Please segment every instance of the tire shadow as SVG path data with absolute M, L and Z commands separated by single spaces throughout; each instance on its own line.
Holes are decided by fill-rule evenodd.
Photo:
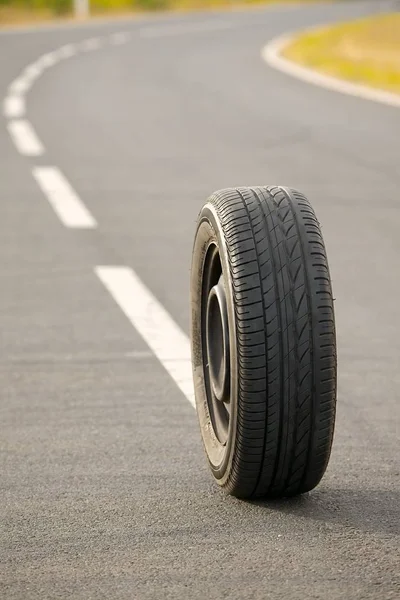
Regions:
M 301 496 L 286 499 L 263 501 L 251 501 L 251 504 L 266 508 L 270 510 L 299 517 L 345 526 L 371 533 L 376 533 L 394 536 L 400 535 L 400 490 L 375 490 L 333 489 L 321 488 Z

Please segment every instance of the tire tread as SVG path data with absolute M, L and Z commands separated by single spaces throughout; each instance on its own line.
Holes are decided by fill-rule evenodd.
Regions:
M 245 498 L 288 496 L 308 491 L 317 485 L 324 473 L 330 456 L 334 427 L 336 399 L 336 345 L 334 312 L 329 270 L 319 223 L 308 200 L 296 190 L 275 186 L 250 188 L 236 188 L 217 192 L 210 198 L 221 220 L 227 248 L 235 313 L 238 365 L 237 434 L 230 475 L 225 484 L 228 493 Z

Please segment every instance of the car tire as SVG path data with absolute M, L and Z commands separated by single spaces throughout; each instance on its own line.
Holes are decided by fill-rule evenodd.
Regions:
M 319 223 L 309 202 L 304 195 L 293 189 L 273 186 L 227 189 L 214 193 L 204 205 L 199 215 L 193 249 L 191 275 L 191 346 L 196 406 L 204 447 L 213 478 L 226 492 L 240 498 L 267 498 L 291 496 L 312 490 L 322 478 L 329 460 L 334 430 L 336 402 L 336 339 L 332 290 L 324 243 Z

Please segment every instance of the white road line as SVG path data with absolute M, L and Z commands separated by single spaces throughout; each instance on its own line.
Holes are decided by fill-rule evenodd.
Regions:
M 39 68 L 44 69 L 49 68 L 55 65 L 60 59 L 56 51 L 54 51 L 43 55 L 38 59 L 36 63 L 39 67 Z
M 194 408 L 195 407 L 190 343 L 187 337 L 159 302 L 130 268 L 118 266 L 96 266 L 95 272 L 129 320 L 143 338 Z
M 97 227 L 97 223 L 59 169 L 55 167 L 35 167 L 32 172 L 34 177 L 61 221 L 66 227 L 87 229 Z
M 44 148 L 37 136 L 31 125 L 27 120 L 10 120 L 7 125 L 8 130 L 15 145 L 20 153 L 26 156 L 38 156 L 44 154 Z
M 338 92 L 373 101 L 396 107 L 400 107 L 400 95 L 378 90 L 362 85 L 350 83 L 340 79 L 330 76 L 321 74 L 311 69 L 296 64 L 285 58 L 281 54 L 285 47 L 305 31 L 294 34 L 288 34 L 280 37 L 273 40 L 263 47 L 261 54 L 264 61 L 270 66 L 289 75 L 318 86 Z
M 189 35 L 196 33 L 219 31 L 231 29 L 233 28 L 233 24 L 228 22 L 206 22 L 202 23 L 185 24 L 158 26 L 144 27 L 139 30 L 140 37 L 147 38 L 154 38 L 171 36 L 182 35 Z
M 8 90 L 11 95 L 25 94 L 30 88 L 32 83 L 30 79 L 29 78 L 22 75 L 12 82 L 9 87 Z
M 130 40 L 131 36 L 132 35 L 128 32 L 119 32 L 112 34 L 109 36 L 109 40 L 110 44 L 115 45 L 122 45 L 126 43 Z
M 75 45 L 73 44 L 67 44 L 61 47 L 56 51 L 59 58 L 61 59 L 65 59 L 69 58 L 73 56 L 77 53 L 77 49 Z
M 88 52 L 96 50 L 100 48 L 102 44 L 102 40 L 99 38 L 94 37 L 96 38 L 91 38 L 87 39 L 82 42 L 81 43 L 79 47 L 80 47 L 81 51 L 86 52 Z
M 17 95 L 10 95 L 5 98 L 3 105 L 3 113 L 5 117 L 11 119 L 15 118 L 19 118 L 25 115 L 25 100 L 23 96 Z
M 51 52 L 42 55 L 36 61 L 25 67 L 21 74 L 9 85 L 7 97 L 3 100 L 3 114 L 6 118 L 11 120 L 7 125 L 8 130 L 19 152 L 27 156 L 38 156 L 44 153 L 44 148 L 31 125 L 28 121 L 22 119 L 26 113 L 26 95 L 34 83 L 43 73 L 46 69 L 52 67 L 61 60 L 72 57 L 79 51 L 91 51 L 99 48 L 104 44 L 104 39 L 99 37 L 92 37 L 81 42 L 78 47 L 74 44 L 66 44 Z M 125 32 L 115 33 L 111 38 L 116 43 L 123 43 L 129 39 L 129 34 Z M 76 225 L 84 227 L 93 226 L 94 219 L 90 216 L 90 225 Z M 89 220 L 86 215 L 86 223 Z
M 25 76 L 32 83 L 39 77 L 42 75 L 43 69 L 36 63 L 31 63 L 33 64 L 27 66 L 24 70 L 23 72 L 23 76 Z

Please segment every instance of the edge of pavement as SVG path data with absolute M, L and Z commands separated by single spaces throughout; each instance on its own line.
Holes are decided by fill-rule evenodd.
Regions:
M 274 69 L 301 80 L 323 88 L 391 106 L 400 108 L 400 95 L 382 90 L 376 89 L 365 85 L 348 82 L 330 75 L 322 74 L 310 68 L 298 64 L 286 58 L 282 54 L 283 49 L 297 38 L 301 34 L 310 32 L 317 28 L 308 28 L 308 29 L 292 33 L 287 33 L 271 40 L 262 48 L 261 53 L 262 58 L 268 65 Z M 322 27 L 318 25 L 318 30 Z

